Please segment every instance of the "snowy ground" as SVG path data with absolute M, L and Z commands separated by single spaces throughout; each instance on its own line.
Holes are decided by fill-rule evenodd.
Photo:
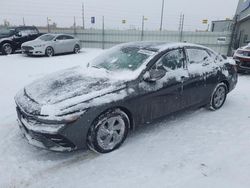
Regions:
M 101 50 L 87 49 L 76 55 L 66 55 L 49 58 L 26 57 L 19 54 L 8 56 L 0 56 L 0 113 L 0 188 L 19 187 L 33 187 L 46 188 L 53 187 L 92 188 L 105 187 L 110 188 L 137 187 L 152 188 L 150 187 L 189 188 L 250 188 L 250 76 L 245 75 L 239 77 L 239 82 L 236 89 L 229 95 L 227 101 L 220 111 L 212 112 L 202 109 L 181 113 L 156 124 L 146 126 L 130 134 L 127 140 L 119 150 L 105 155 L 99 155 L 89 151 L 80 151 L 72 153 L 56 153 L 36 148 L 28 144 L 21 135 L 16 120 L 15 106 L 13 98 L 17 91 L 30 82 L 51 72 L 81 64 L 83 65 L 101 52 Z

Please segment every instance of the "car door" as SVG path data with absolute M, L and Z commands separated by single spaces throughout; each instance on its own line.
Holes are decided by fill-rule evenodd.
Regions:
M 20 27 L 15 29 L 15 33 L 13 37 L 13 41 L 15 42 L 16 48 L 16 49 L 20 49 L 22 44 L 25 42 L 26 42 L 26 37 L 24 33 L 23 32 L 24 29 Z
M 64 35 L 61 35 L 57 36 L 54 43 L 54 48 L 56 49 L 54 49 L 56 53 L 65 53 L 67 51 L 65 45 L 66 41 Z
M 144 80 L 141 81 L 139 85 L 140 96 L 137 100 L 137 105 L 139 101 L 140 105 L 136 107 L 140 113 L 141 117 L 140 122 L 144 123 L 153 121 L 153 120 L 164 116 L 173 112 L 177 111 L 183 107 L 181 107 L 182 101 L 181 103 L 182 97 L 182 87 L 183 77 L 187 77 L 188 73 L 185 68 L 185 58 L 183 49 L 175 49 L 170 51 L 165 54 L 151 67 L 147 71 L 144 76 Z M 160 79 L 153 82 L 146 81 L 147 74 L 150 74 L 150 71 L 154 71 L 158 69 L 163 69 L 166 71 L 166 75 Z
M 185 51 L 186 51 L 187 58 L 188 62 L 187 65 L 189 77 L 184 83 L 183 86 L 183 103 L 182 105 L 184 108 L 193 106 L 194 105 L 202 104 L 205 100 L 207 96 L 206 83 L 207 74 L 209 70 L 209 62 L 211 57 L 205 49 L 199 48 L 190 47 L 186 47 Z
M 65 35 L 67 48 L 67 52 L 73 52 L 74 47 L 75 43 L 75 41 L 74 37 L 67 35 Z
M 36 29 L 38 28 L 32 27 L 28 28 L 27 29 L 28 36 L 29 38 L 29 42 L 30 40 L 34 40 L 38 37 L 39 31 Z

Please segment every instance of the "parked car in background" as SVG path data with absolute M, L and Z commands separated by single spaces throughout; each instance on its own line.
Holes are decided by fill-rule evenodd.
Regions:
M 237 64 L 237 66 L 238 72 L 243 73 L 248 73 L 246 72 L 250 73 L 250 44 L 247 44 L 249 45 L 240 48 L 235 51 L 237 52 L 235 52 L 233 57 Z
M 65 34 L 45 34 L 32 41 L 27 42 L 22 44 L 22 52 L 28 55 L 45 55 L 49 57 L 50 57 L 56 54 L 69 53 L 79 53 L 81 48 L 81 45 L 80 40 L 77 39 L 73 36 Z
M 89 63 L 87 68 L 76 67 L 53 74 L 36 81 L 22 89 L 15 97 L 20 128 L 31 144 L 52 150 L 61 151 L 69 151 L 88 147 L 100 153 L 110 152 L 118 148 L 124 141 L 129 131 L 139 126 L 156 120 L 178 111 L 192 107 L 206 106 L 212 110 L 220 109 L 223 105 L 229 92 L 235 88 L 237 81 L 237 74 L 235 64 L 229 59 L 225 59 L 210 49 L 199 45 L 183 43 L 141 42 L 137 42 L 118 45 L 108 50 Z
M 17 50 L 21 49 L 21 45 L 25 42 L 30 41 L 35 39 L 41 35 L 38 30 L 35 26 L 21 26 L 19 27 L 14 27 L 4 28 L 0 28 L 0 49 L 2 54 L 6 55 L 14 53 Z

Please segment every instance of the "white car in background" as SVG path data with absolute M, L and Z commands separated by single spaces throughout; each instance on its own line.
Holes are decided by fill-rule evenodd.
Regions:
M 80 41 L 73 36 L 65 34 L 45 34 L 35 39 L 35 40 L 23 43 L 21 47 L 23 53 L 27 54 L 28 55 L 45 55 L 49 57 L 50 57 L 56 54 L 69 53 L 79 53 L 81 48 L 81 44 Z

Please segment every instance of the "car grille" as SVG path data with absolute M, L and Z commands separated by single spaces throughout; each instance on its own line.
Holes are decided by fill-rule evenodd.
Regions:
M 34 48 L 30 46 L 22 46 L 22 48 L 25 52 L 26 51 L 34 50 Z
M 250 62 L 242 62 L 240 66 L 250 68 Z

